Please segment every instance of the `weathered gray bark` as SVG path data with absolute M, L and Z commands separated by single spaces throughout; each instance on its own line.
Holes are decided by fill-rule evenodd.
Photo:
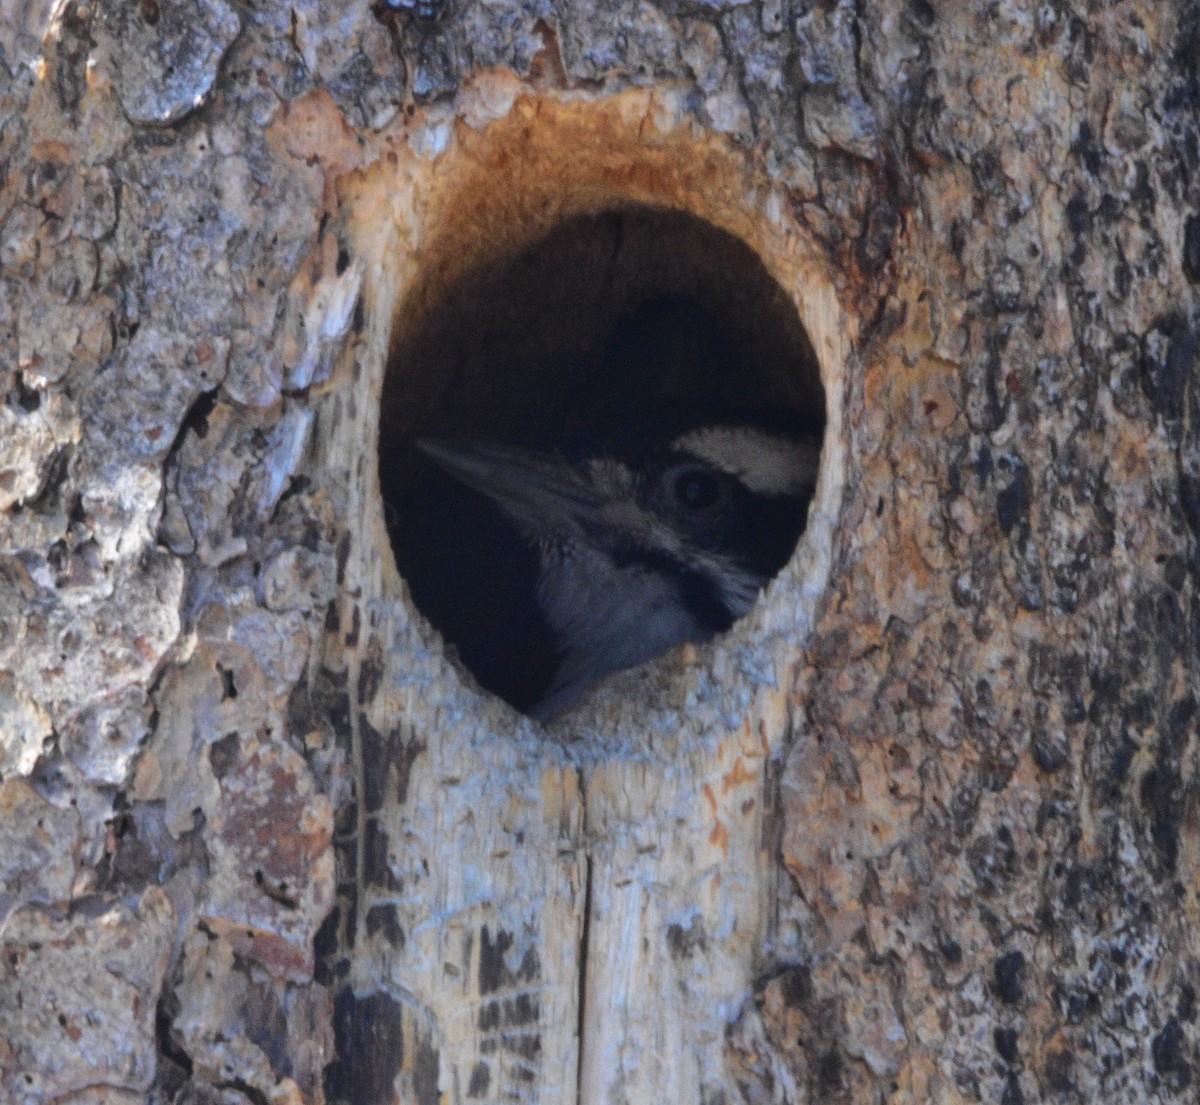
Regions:
M 368 5 L 159 0 L 48 5 L 0 0 L 0 1071 L 3 1102 L 215 1102 L 444 1101 L 964 1102 L 1192 1100 L 1197 1091 L 1200 571 L 1200 8 L 1195 4 L 734 2 L 438 5 L 376 17 Z M 745 238 L 794 298 L 821 357 L 830 415 L 821 497 L 795 562 L 729 638 L 622 677 L 547 735 L 465 684 L 407 600 L 387 554 L 374 465 L 387 343 L 467 259 L 507 248 L 566 214 L 622 198 L 689 210 Z

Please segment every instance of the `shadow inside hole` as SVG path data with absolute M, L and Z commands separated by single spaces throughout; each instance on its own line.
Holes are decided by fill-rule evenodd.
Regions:
M 510 445 L 567 456 L 625 452 L 652 438 L 667 442 L 690 430 L 709 425 L 750 425 L 776 434 L 823 435 L 825 404 L 817 360 L 793 304 L 753 251 L 738 239 L 691 215 L 657 209 L 631 208 L 569 219 L 545 237 L 494 262 L 480 265 L 439 293 L 435 271 L 418 277 L 399 310 L 383 391 L 380 443 L 380 478 L 393 552 L 414 602 L 481 686 L 527 713 L 548 689 L 559 663 L 559 650 L 536 602 L 540 555 L 488 499 L 446 476 L 417 450 L 418 440 L 454 440 Z M 798 509 L 772 574 L 783 566 L 804 529 L 806 510 Z

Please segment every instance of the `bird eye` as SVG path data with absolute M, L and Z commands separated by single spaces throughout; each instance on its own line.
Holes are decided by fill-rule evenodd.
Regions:
M 714 505 L 720 496 L 720 482 L 714 474 L 701 468 L 689 468 L 676 475 L 673 484 L 673 494 L 679 504 L 690 510 L 696 511 L 705 509 Z

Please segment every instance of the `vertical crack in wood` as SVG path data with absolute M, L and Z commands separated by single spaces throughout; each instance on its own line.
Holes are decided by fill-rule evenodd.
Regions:
M 587 1022 L 586 1013 L 588 959 L 592 901 L 592 879 L 593 865 L 590 853 L 585 850 L 583 854 L 583 860 L 585 867 L 585 883 L 579 944 L 578 995 L 578 1038 L 576 1084 L 576 1097 L 577 1105 L 582 1101 Z

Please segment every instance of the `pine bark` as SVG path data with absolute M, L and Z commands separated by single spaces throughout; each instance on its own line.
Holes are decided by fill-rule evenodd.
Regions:
M 0 0 L 0 1066 L 0 1099 L 23 1105 L 382 1102 L 1131 1102 L 1193 1100 L 1200 1071 L 1200 836 L 1196 782 L 1200 712 L 1200 5 L 806 0 L 365 5 Z M 804 322 L 829 337 L 828 497 L 796 562 L 731 638 L 621 678 L 583 721 L 545 735 L 471 687 L 412 608 L 391 565 L 374 470 L 383 364 L 397 288 L 370 227 L 390 195 L 377 174 L 443 139 L 489 172 L 482 129 L 511 109 L 516 134 L 545 124 L 604 134 L 640 118 L 666 178 L 676 133 L 731 182 L 744 158 L 773 200 L 735 229 L 763 253 L 791 225 L 815 284 Z M 717 202 L 685 174 L 670 177 L 678 206 Z

